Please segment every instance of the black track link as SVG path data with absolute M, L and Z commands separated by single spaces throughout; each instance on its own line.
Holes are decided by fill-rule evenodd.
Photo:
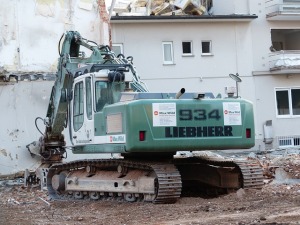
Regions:
M 181 179 L 179 172 L 175 166 L 171 164 L 167 164 L 163 165 L 153 165 L 152 167 L 154 170 L 157 176 L 158 184 L 157 196 L 155 200 L 154 199 L 154 203 L 175 203 L 178 198 L 180 198 L 182 186 Z
M 262 188 L 263 184 L 263 171 L 259 164 L 256 161 L 236 160 L 234 162 L 239 168 L 242 174 L 243 178 L 243 188 L 245 189 L 249 189 L 253 188 L 254 189 L 258 189 Z

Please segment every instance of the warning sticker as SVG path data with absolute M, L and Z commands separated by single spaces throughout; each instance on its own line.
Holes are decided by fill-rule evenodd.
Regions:
M 224 124 L 225 125 L 242 125 L 241 116 L 241 110 L 240 103 L 238 102 L 224 102 L 223 105 Z
M 153 103 L 152 105 L 153 121 L 153 125 L 154 127 L 161 126 L 175 126 L 177 125 L 176 110 L 176 103 Z

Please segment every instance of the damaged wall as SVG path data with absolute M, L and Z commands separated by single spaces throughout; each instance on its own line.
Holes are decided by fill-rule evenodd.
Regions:
M 76 30 L 80 32 L 83 37 L 97 42 L 100 44 L 108 44 L 109 37 L 107 26 L 100 19 L 97 0 L 72 0 L 68 1 L 56 0 L 29 0 L 25 1 L 15 0 L 8 1 L 0 0 L 0 17 L 1 21 L 0 26 L 0 126 L 0 177 L 6 175 L 14 174 L 27 168 L 34 169 L 39 161 L 32 159 L 25 145 L 37 140 L 41 135 L 37 130 L 34 123 L 36 117 L 45 118 L 51 90 L 55 77 L 58 55 L 58 43 L 61 36 L 66 30 Z M 8 82 L 2 82 L 12 75 L 19 80 L 12 79 Z M 41 130 L 45 130 L 43 124 L 38 123 Z M 69 151 L 69 160 L 74 159 Z
M 1 126 L 0 133 L 0 176 L 7 174 L 14 174 L 27 168 L 31 169 L 38 165 L 38 161 L 31 158 L 29 153 L 26 148 L 26 145 L 33 141 L 38 139 L 40 135 L 35 127 L 34 123 L 35 117 L 45 115 L 48 100 L 53 82 L 49 81 L 43 81 L 25 82 L 26 81 L 15 84 L 0 85 L 0 122 Z M 41 129 L 44 130 L 43 124 L 39 124 Z
M 0 0 L 1 5 L 0 10 L 0 16 L 3 23 L 0 24 L 0 30 L 1 34 L 0 41 L 0 70 L 24 72 L 37 71 L 47 72 L 51 71 L 55 73 L 58 54 L 58 41 L 65 30 L 78 30 L 83 37 L 93 40 L 101 44 L 108 44 L 108 34 L 105 28 L 103 33 L 100 28 L 101 22 L 99 18 L 99 14 L 98 5 L 96 0 L 75 0 L 67 1 L 53 0 L 17 1 L 19 0 L 8 1 Z
M 164 16 L 169 15 L 198 15 L 209 14 L 212 7 L 212 0 L 115 0 L 112 8 L 109 7 L 109 10 L 111 10 L 113 16 L 119 15 L 120 16 L 145 16 L 156 15 L 154 16 L 160 15 Z

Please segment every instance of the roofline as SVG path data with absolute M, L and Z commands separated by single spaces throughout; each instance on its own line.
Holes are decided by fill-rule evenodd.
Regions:
M 233 21 L 238 22 L 248 22 L 259 17 L 255 14 L 251 15 L 247 14 L 232 14 L 230 15 L 204 15 L 200 16 L 190 15 L 184 15 L 156 16 L 158 15 L 152 16 L 112 16 L 110 22 L 113 23 L 162 23 L 169 22 L 167 23 L 178 22 L 229 22 Z

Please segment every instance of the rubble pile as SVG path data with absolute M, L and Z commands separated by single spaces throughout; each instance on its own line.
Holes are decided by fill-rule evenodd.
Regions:
M 201 16 L 199 15 L 209 14 L 212 7 L 212 0 L 116 0 L 112 10 L 114 16 L 147 16 L 152 15 L 156 16 L 163 15 L 161 16 L 176 15 L 196 15 Z
M 23 186 L 25 185 L 21 182 L 17 182 L 16 180 L 11 180 L 7 181 L 1 181 L 0 184 L 0 205 L 17 206 L 21 206 L 26 207 L 29 205 L 37 205 L 41 207 L 50 206 L 50 203 L 47 201 L 48 199 L 47 193 L 36 186 L 29 188 Z
M 260 189 L 240 189 L 235 192 L 212 198 L 192 197 L 183 197 L 175 204 L 146 204 L 142 202 L 132 203 L 106 200 L 102 201 L 81 201 L 69 200 L 53 201 L 48 197 L 47 192 L 37 185 L 25 187 L 25 178 L 0 179 L 0 224 L 52 224 L 60 225 L 71 224 L 117 224 L 130 224 L 134 225 L 147 224 L 201 224 L 205 225 L 228 224 L 299 224 L 300 218 L 299 196 L 300 192 L 300 149 L 296 151 L 274 150 L 266 152 L 251 152 L 243 150 L 239 152 L 235 150 L 224 153 L 220 151 L 214 152 L 207 151 L 195 152 L 178 152 L 177 157 L 186 157 L 199 156 L 204 157 L 246 159 L 257 160 L 264 169 L 265 175 L 265 185 Z
M 275 150 L 264 153 L 245 152 L 238 156 L 234 155 L 227 156 L 223 156 L 213 152 L 208 151 L 190 152 L 180 152 L 174 157 L 187 157 L 196 156 L 220 158 L 239 158 L 243 159 L 247 158 L 253 160 L 257 160 L 263 169 L 265 179 L 264 181 L 265 185 L 262 191 L 267 191 L 279 193 L 283 193 L 287 192 L 296 194 L 300 194 L 300 149 L 295 151 L 290 152 L 287 150 Z M 40 185 L 25 186 L 23 178 L 16 178 L 11 180 L 0 178 L 0 204 L 16 205 L 39 204 L 44 204 L 48 205 L 48 200 L 47 192 L 40 190 Z
M 260 157 L 259 158 L 261 164 L 264 170 L 264 174 L 266 178 L 273 179 L 278 179 L 283 176 L 285 176 L 285 179 L 299 179 L 299 183 L 300 181 L 300 153 L 296 152 L 289 153 L 286 151 L 281 154 L 266 154 Z

